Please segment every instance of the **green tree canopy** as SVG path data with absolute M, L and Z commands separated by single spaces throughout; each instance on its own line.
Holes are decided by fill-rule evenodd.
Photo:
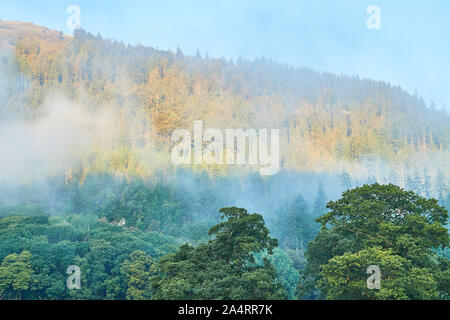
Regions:
M 329 212 L 317 219 L 321 224 L 321 230 L 314 241 L 310 243 L 306 254 L 308 263 L 299 286 L 301 294 L 305 297 L 315 297 L 311 289 L 320 283 L 320 295 L 327 298 L 356 299 L 374 298 L 393 299 L 424 299 L 448 295 L 449 288 L 443 289 L 442 276 L 442 264 L 436 257 L 435 249 L 448 247 L 449 237 L 446 227 L 448 212 L 439 205 L 436 199 L 425 199 L 410 191 L 405 191 L 397 186 L 373 184 L 367 185 L 344 192 L 342 198 L 337 201 L 328 203 Z M 368 266 L 378 264 L 383 274 L 383 265 L 387 268 L 400 267 L 389 274 L 386 269 L 381 291 L 373 294 L 368 294 L 362 281 L 369 276 L 365 273 Z
M 149 299 L 151 296 L 151 285 L 150 280 L 157 272 L 156 265 L 150 256 L 140 249 L 130 254 L 130 258 L 124 261 L 121 268 L 121 272 L 127 277 L 127 289 L 126 293 L 127 299 L 134 300 L 138 300 Z
M 282 286 L 276 281 L 277 273 L 271 262 L 267 259 L 263 259 L 262 265 L 255 263 L 254 253 L 266 251 L 270 254 L 278 244 L 277 240 L 270 237 L 262 217 L 258 214 L 249 214 L 246 209 L 232 207 L 221 209 L 223 222 L 211 228 L 209 232 L 215 238 L 195 248 L 187 244 L 183 245 L 175 254 L 170 254 L 160 260 L 159 267 L 160 275 L 154 277 L 153 282 L 155 290 L 154 299 L 271 299 L 284 298 L 286 293 Z
M 33 272 L 30 261 L 31 257 L 31 253 L 28 251 L 23 251 L 19 254 L 10 254 L 4 258 L 0 266 L 0 297 L 4 297 L 8 298 L 14 297 L 17 299 L 21 299 L 21 292 L 28 290 L 31 285 L 31 283 Z

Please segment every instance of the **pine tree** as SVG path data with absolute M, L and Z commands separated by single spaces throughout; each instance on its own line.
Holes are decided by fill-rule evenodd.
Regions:
M 397 185 L 398 183 L 398 177 L 395 171 L 391 169 L 389 174 L 388 181 L 389 179 L 388 183 L 393 183 L 391 184 Z
M 339 175 L 341 182 L 341 187 L 345 190 L 351 189 L 352 187 L 352 183 L 350 174 L 346 171 L 345 167 L 343 167 L 343 170 L 340 176 Z
M 446 207 L 444 206 L 446 206 L 446 202 L 444 197 L 441 191 L 440 193 L 439 191 L 438 200 L 439 205 Z
M 446 179 L 441 169 L 438 169 L 437 176 L 436 174 L 435 181 L 435 187 L 434 185 L 435 194 L 440 194 L 444 195 L 445 193 L 447 184 L 446 183 Z
M 450 193 L 448 193 L 445 203 L 445 207 L 449 210 L 450 210 Z
M 309 222 L 309 210 L 308 206 L 300 193 L 288 207 L 286 226 L 286 231 L 288 235 L 287 240 L 291 248 L 295 249 L 297 253 L 299 250 L 304 251 L 307 240 L 307 236 L 312 227 Z
M 377 181 L 375 176 L 374 175 L 370 175 L 367 180 L 366 184 L 370 185 L 376 183 Z
M 424 170 L 423 186 L 422 190 L 423 194 L 426 198 L 430 198 L 431 196 L 431 180 L 430 175 L 429 177 L 426 167 Z
M 421 194 L 422 181 L 418 173 L 417 168 L 416 168 L 413 175 L 408 174 L 406 184 L 406 188 L 411 191 L 413 191 L 416 193 Z
M 319 216 L 324 214 L 326 210 L 327 197 L 324 189 L 322 181 L 320 181 L 319 180 L 317 193 L 314 205 L 313 212 L 314 216 L 318 217 Z

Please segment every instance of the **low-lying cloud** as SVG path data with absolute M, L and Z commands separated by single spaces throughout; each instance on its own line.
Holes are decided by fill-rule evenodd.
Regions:
M 36 179 L 62 173 L 77 161 L 86 152 L 92 149 L 95 143 L 104 143 L 108 138 L 108 129 L 112 126 L 112 118 L 105 113 L 93 113 L 63 97 L 59 96 L 50 99 L 41 107 L 44 114 L 35 121 L 15 120 L 0 123 L 0 149 L 2 154 L 0 158 L 0 183 L 23 183 L 30 182 Z

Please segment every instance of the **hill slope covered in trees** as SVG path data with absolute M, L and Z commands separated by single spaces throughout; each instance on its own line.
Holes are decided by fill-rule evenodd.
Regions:
M 235 61 L 199 55 L 185 56 L 179 48 L 176 52 L 164 51 L 140 45 L 132 46 L 102 38 L 78 29 L 72 38 L 36 25 L 2 21 L 0 25 L 0 38 L 7 38 L 9 45 L 4 45 L 1 66 L 3 81 L 1 104 L 8 112 L 15 112 L 28 120 L 42 117 L 42 105 L 57 93 L 91 111 L 100 110 L 115 116 L 114 124 L 110 129 L 114 137 L 82 158 L 78 167 L 85 171 L 111 169 L 130 175 L 150 176 L 158 169 L 164 169 L 168 175 L 172 171 L 168 155 L 172 144 L 170 137 L 173 131 L 180 128 L 192 130 L 194 120 L 203 120 L 206 128 L 279 128 L 281 136 L 281 162 L 284 170 L 340 172 L 343 166 L 357 174 L 375 176 L 380 182 L 390 173 L 382 168 L 387 163 L 398 175 L 398 184 L 405 186 L 408 172 L 417 169 L 422 177 L 425 159 L 435 161 L 436 167 L 444 167 L 450 140 L 450 117 L 446 112 L 428 108 L 420 97 L 383 82 L 317 72 L 307 68 L 296 68 L 261 59 L 254 61 L 239 60 Z M 225 174 L 229 167 L 211 167 L 207 168 L 210 175 Z M 447 177 L 448 168 L 443 168 Z
M 261 58 L 254 61 L 232 60 L 160 50 L 140 45 L 128 45 L 77 30 L 72 37 L 29 23 L 0 21 L 0 224 L 0 299 L 293 299 L 297 298 L 366 299 L 448 299 L 448 215 L 444 207 L 450 208 L 449 175 L 450 115 L 429 106 L 419 97 L 387 83 L 287 66 Z M 205 128 L 230 129 L 280 129 L 281 170 L 274 176 L 260 176 L 253 166 L 209 165 L 176 166 L 171 162 L 172 132 L 178 128 L 192 131 L 195 120 L 203 120 Z M 366 264 L 380 264 L 387 276 L 384 290 L 370 293 L 365 288 Z M 65 284 L 67 266 L 76 265 L 82 269 L 81 290 L 69 290 Z

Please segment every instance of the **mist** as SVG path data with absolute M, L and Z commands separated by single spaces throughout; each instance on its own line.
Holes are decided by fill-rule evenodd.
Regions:
M 52 176 L 65 174 L 71 167 L 75 165 L 97 144 L 109 143 L 111 139 L 111 133 L 109 129 L 113 127 L 112 117 L 106 113 L 88 111 L 86 108 L 60 95 L 51 95 L 40 108 L 41 115 L 36 119 L 32 120 L 14 119 L 0 122 L 0 148 L 4 156 L 0 157 L 0 183 L 15 184 L 21 184 L 43 179 Z

